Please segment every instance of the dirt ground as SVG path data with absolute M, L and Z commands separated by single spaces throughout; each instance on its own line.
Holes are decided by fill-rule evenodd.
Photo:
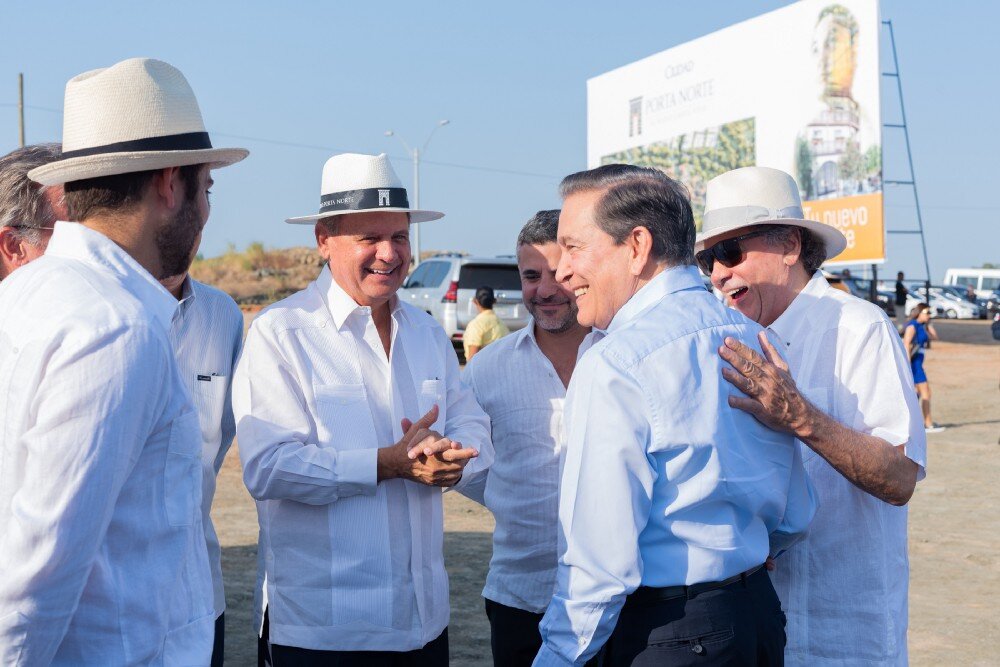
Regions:
M 925 363 L 933 393 L 933 416 L 948 430 L 928 437 L 928 476 L 918 486 L 910 505 L 910 553 L 911 569 L 909 646 L 912 665 L 997 665 L 996 646 L 1000 645 L 1000 619 L 995 601 L 1000 591 L 1000 490 L 1000 392 L 1000 343 L 993 343 L 987 322 L 940 322 L 936 325 L 943 342 L 935 344 Z M 489 631 L 480 596 L 491 552 L 492 517 L 485 510 L 458 495 L 448 493 L 445 504 L 445 560 L 450 575 L 452 616 L 449 630 L 453 666 L 489 665 Z M 222 545 L 227 601 L 226 661 L 227 665 L 256 665 L 256 640 L 252 620 L 253 587 L 255 580 L 257 524 L 253 503 L 243 487 L 235 445 L 220 474 L 213 516 Z

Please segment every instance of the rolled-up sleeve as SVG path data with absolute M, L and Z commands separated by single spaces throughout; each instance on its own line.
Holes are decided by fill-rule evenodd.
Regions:
M 313 422 L 301 384 L 282 354 L 282 348 L 270 332 L 255 323 L 248 335 L 233 381 L 233 410 L 237 425 L 237 438 L 245 485 L 256 500 L 287 499 L 314 505 L 327 504 L 349 496 L 375 494 L 377 482 L 377 448 L 343 449 L 332 443 L 309 442 L 313 432 Z

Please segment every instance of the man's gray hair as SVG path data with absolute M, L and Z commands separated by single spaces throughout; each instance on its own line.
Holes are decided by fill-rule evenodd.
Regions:
M 61 158 L 61 146 L 55 143 L 44 143 L 19 148 L 0 158 L 0 227 L 9 227 L 18 238 L 32 245 L 38 245 L 42 239 L 40 229 L 54 225 L 56 216 L 45 194 L 45 187 L 30 180 L 27 175 L 30 170 Z
M 772 247 L 781 245 L 788 241 L 794 234 L 798 234 L 800 239 L 800 254 L 799 259 L 802 263 L 805 270 L 810 276 L 821 266 L 826 259 L 826 249 L 825 242 L 817 235 L 804 228 L 792 225 L 774 225 L 769 227 L 763 237 L 766 243 Z
M 558 222 L 560 213 L 560 209 L 538 211 L 521 229 L 517 238 L 516 248 L 525 245 L 544 245 L 548 243 L 555 243 L 557 239 Z
M 671 266 L 694 264 L 695 225 L 688 194 L 684 186 L 657 169 L 621 164 L 610 164 L 567 176 L 560 185 L 560 194 L 564 198 L 579 192 L 601 190 L 605 191 L 595 209 L 595 223 L 619 245 L 623 243 L 631 231 L 637 227 L 646 227 L 653 239 L 652 257 Z

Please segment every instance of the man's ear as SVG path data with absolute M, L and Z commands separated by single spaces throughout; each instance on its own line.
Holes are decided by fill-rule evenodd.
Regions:
M 803 230 L 799 229 L 794 229 L 792 234 L 786 234 L 781 247 L 784 256 L 783 261 L 786 266 L 792 266 L 797 263 L 801 255 Z
M 321 256 L 325 261 L 329 262 L 330 258 L 326 242 L 331 235 L 330 231 L 325 222 L 320 220 L 315 223 L 314 230 L 318 250 Z
M 0 227 L 0 275 L 8 273 L 24 264 L 25 260 L 24 244 L 16 235 L 13 230 L 7 227 Z
M 183 202 L 184 196 L 184 185 L 179 167 L 170 167 L 159 170 L 153 177 L 153 186 L 154 192 L 157 198 L 164 206 L 170 210 L 175 210 Z
M 629 271 L 631 275 L 638 276 L 644 273 L 652 256 L 653 243 L 653 239 L 649 229 L 643 226 L 637 226 L 631 230 L 626 238 L 625 242 L 629 249 Z

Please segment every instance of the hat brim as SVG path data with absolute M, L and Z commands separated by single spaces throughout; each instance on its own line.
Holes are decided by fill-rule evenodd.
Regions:
M 847 239 L 839 230 L 829 225 L 808 219 L 790 218 L 765 219 L 751 224 L 743 223 L 745 222 L 717 227 L 707 233 L 700 233 L 696 236 L 695 247 L 696 253 L 714 245 L 713 240 L 724 235 L 738 230 L 767 225 L 784 225 L 800 227 L 806 229 L 820 237 L 824 242 L 827 260 L 834 258 L 847 248 Z
M 393 207 L 376 208 L 333 212 L 288 218 L 284 221 L 289 224 L 312 224 L 321 219 L 340 216 L 363 213 L 380 212 L 395 212 L 408 213 L 410 217 L 410 224 L 433 221 L 444 217 L 444 213 L 435 211 L 425 210 L 421 210 Z
M 202 164 L 209 164 L 211 168 L 219 168 L 234 164 L 246 158 L 249 154 L 249 150 L 238 148 L 207 149 L 168 151 L 149 151 L 110 153 L 64 159 L 40 166 L 28 172 L 29 179 L 46 186 L 57 185 L 86 179 L 174 167 Z

